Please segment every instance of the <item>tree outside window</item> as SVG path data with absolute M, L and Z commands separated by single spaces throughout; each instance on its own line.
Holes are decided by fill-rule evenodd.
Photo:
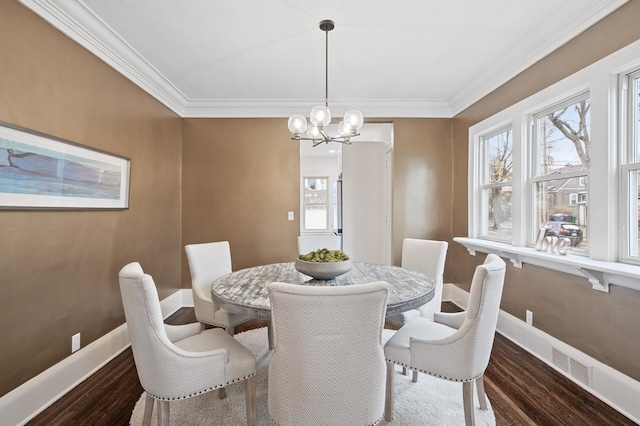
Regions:
M 483 209 L 483 214 L 481 235 L 488 238 L 502 240 L 511 240 L 512 232 L 512 215 L 511 202 L 513 167 L 513 141 L 511 128 L 504 128 L 484 136 L 481 141 L 481 148 L 483 155 L 483 169 L 480 186 Z

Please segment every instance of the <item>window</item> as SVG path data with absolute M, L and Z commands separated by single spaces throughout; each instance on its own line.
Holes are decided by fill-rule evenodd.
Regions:
M 571 196 L 570 197 L 569 202 L 571 206 L 577 205 L 578 195 L 577 193 L 573 193 L 569 195 Z
M 551 229 L 554 222 L 569 222 L 578 227 L 581 238 L 571 245 L 576 249 L 587 250 L 587 213 L 588 175 L 590 164 L 591 137 L 590 132 L 590 96 L 586 93 L 537 113 L 533 117 L 532 144 L 532 201 L 534 217 L 532 221 L 533 225 L 531 240 L 534 241 L 540 228 Z M 584 192 L 584 203 L 578 203 L 578 191 Z
M 639 289 L 640 271 L 640 43 L 634 43 L 617 52 L 490 116 L 469 128 L 468 237 L 454 237 L 472 252 L 479 250 L 508 256 L 516 267 L 527 262 L 555 270 L 587 276 L 594 289 L 608 291 L 609 282 Z M 493 208 L 480 193 L 489 189 L 492 181 L 483 178 L 489 163 L 483 143 L 508 128 L 512 129 L 513 165 L 510 181 L 511 239 L 499 240 L 488 232 L 492 223 L 488 211 Z M 566 257 L 549 250 L 535 250 L 537 237 L 542 235 L 561 235 L 570 239 L 572 243 Z
M 329 196 L 328 187 L 328 177 L 304 177 L 304 229 L 310 231 L 324 231 L 328 229 Z
M 480 155 L 480 173 L 479 182 L 481 209 L 480 236 L 491 239 L 511 241 L 512 231 L 512 214 L 511 203 L 513 164 L 513 146 L 512 129 L 508 127 L 489 133 L 481 138 Z
M 623 220 L 626 225 L 624 234 L 620 237 L 623 242 L 623 259 L 629 260 L 633 262 L 640 262 L 640 154 L 640 69 L 625 76 L 623 83 L 623 100 L 626 104 L 626 112 L 623 117 L 623 133 L 626 137 L 622 139 L 627 143 L 623 156 L 622 174 L 624 193 L 623 207 L 626 216 Z

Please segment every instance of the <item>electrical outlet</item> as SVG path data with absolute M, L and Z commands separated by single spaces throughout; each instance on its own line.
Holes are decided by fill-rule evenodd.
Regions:
M 71 349 L 72 353 L 75 352 L 80 349 L 81 343 L 81 337 L 80 333 L 78 333 L 72 336 L 72 347 Z
M 293 211 L 289 211 L 288 214 L 288 219 L 289 221 L 293 221 L 294 219 L 294 213 Z
M 529 325 L 533 325 L 533 312 L 529 310 L 526 310 L 526 323 Z

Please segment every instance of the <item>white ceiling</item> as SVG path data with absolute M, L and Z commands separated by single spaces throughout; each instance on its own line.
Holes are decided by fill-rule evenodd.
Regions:
M 20 0 L 27 6 L 183 117 L 286 117 L 294 113 L 307 114 L 312 105 L 324 103 L 325 85 L 325 33 L 317 27 L 322 19 L 335 20 L 336 28 L 329 33 L 329 105 L 335 117 L 348 109 L 360 109 L 366 117 L 451 117 L 609 14 L 628 0 L 404 0 L 391 2 L 387 0 L 245 0 L 225 1 L 203 0 Z

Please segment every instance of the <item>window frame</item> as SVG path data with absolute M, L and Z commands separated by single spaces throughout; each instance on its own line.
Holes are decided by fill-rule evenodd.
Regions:
M 486 191 L 494 188 L 505 187 L 511 187 L 513 193 L 513 164 L 512 167 L 512 180 L 501 182 L 488 182 L 489 170 L 488 140 L 494 137 L 507 132 L 511 131 L 511 136 L 512 164 L 513 162 L 513 128 L 511 122 L 507 124 L 493 128 L 488 131 L 478 135 L 478 143 L 479 161 L 477 181 L 478 181 L 477 195 L 479 202 L 479 215 L 478 219 L 479 231 L 478 237 L 484 239 L 503 242 L 511 242 L 513 237 L 512 234 L 504 238 L 490 235 L 487 228 L 489 223 L 488 201 L 485 196 Z
M 640 87 L 640 67 L 620 74 L 619 86 L 620 90 L 619 122 L 621 147 L 620 152 L 620 207 L 619 219 L 621 224 L 619 236 L 621 261 L 630 264 L 640 265 L 640 252 L 637 257 L 631 255 L 631 250 L 640 251 L 637 233 L 635 242 L 632 238 L 631 229 L 634 220 L 638 221 L 638 204 L 640 204 L 637 193 L 635 195 L 635 201 L 632 202 L 632 196 L 631 189 L 638 186 L 637 176 L 635 186 L 631 181 L 633 172 L 640 174 L 640 133 L 634 129 L 634 121 L 640 119 L 640 113 L 638 109 L 640 102 L 632 96 L 633 80 L 637 79 Z M 634 225 L 638 230 L 638 223 Z
M 327 233 L 330 229 L 331 217 L 332 213 L 331 204 L 331 199 L 332 195 L 330 185 L 330 176 L 310 175 L 302 176 L 302 217 L 301 219 L 303 232 L 310 234 L 317 233 Z M 326 180 L 326 201 L 324 204 L 320 203 L 307 203 L 304 194 L 306 187 L 305 182 L 311 179 Z M 307 206 L 321 206 L 324 205 L 326 210 L 325 228 L 321 229 L 314 228 L 312 229 L 307 228 L 306 210 Z
M 573 94 L 566 97 L 531 114 L 529 120 L 531 128 L 528 138 L 529 150 L 528 162 L 531 173 L 529 177 L 529 194 L 530 216 L 527 221 L 530 225 L 528 246 L 534 246 L 539 232 L 538 226 L 534 226 L 536 221 L 536 192 L 535 188 L 539 183 L 560 180 L 578 179 L 579 183 L 586 181 L 586 185 L 587 201 L 589 198 L 589 169 L 569 172 L 551 173 L 543 174 L 539 170 L 539 160 L 540 156 L 539 147 L 539 130 L 537 124 L 538 120 L 547 115 L 562 108 L 574 105 L 582 100 L 589 99 L 590 109 L 592 105 L 590 91 L 586 90 L 578 94 Z M 586 249 L 579 249 L 573 248 L 572 252 L 577 255 L 588 255 L 589 249 L 588 238 Z M 586 227 L 587 231 L 590 229 L 588 222 Z M 591 215 L 587 214 L 587 223 Z M 589 124 L 590 129 L 589 133 L 591 134 L 591 125 Z M 593 137 L 589 142 L 593 143 Z

